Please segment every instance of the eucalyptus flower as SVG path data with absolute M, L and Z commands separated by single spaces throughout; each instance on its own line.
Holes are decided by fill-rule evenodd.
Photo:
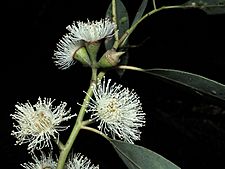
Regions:
M 82 41 L 78 40 L 75 38 L 70 34 L 67 34 L 63 36 L 63 37 L 59 42 L 57 45 L 57 50 L 54 51 L 54 57 L 53 57 L 55 65 L 59 67 L 59 69 L 66 69 L 75 64 L 77 60 L 86 65 L 89 65 L 90 63 L 89 57 Z
M 30 162 L 22 164 L 21 165 L 23 168 L 28 169 L 56 169 L 57 165 L 57 164 L 53 159 L 51 154 L 50 152 L 48 156 L 47 156 L 42 152 L 41 151 L 41 156 L 39 160 L 36 155 L 32 154 L 32 158 L 34 162 Z
M 68 160 L 68 161 L 66 165 L 66 168 L 69 169 L 99 169 L 99 168 L 98 164 L 97 166 L 94 166 L 92 163 L 91 165 L 91 161 L 86 157 L 85 157 L 79 153 L 75 154 Z
M 73 23 L 72 25 L 67 26 L 67 28 L 76 39 L 81 40 L 88 42 L 95 42 L 105 38 L 111 37 L 115 28 L 116 25 L 107 18 L 103 19 L 99 20 L 101 21 L 91 21 L 87 20 L 87 22 L 78 21 Z
M 140 140 L 140 136 L 141 132 L 139 128 L 145 125 L 145 114 L 142 110 L 142 106 L 139 98 L 135 92 L 115 83 L 111 85 L 111 78 L 106 82 L 104 77 L 103 80 L 98 82 L 97 85 L 93 85 L 93 92 L 94 98 L 91 98 L 90 102 L 88 106 L 87 112 L 92 112 L 91 118 L 95 121 L 100 121 L 98 129 L 107 135 L 110 133 L 113 139 L 119 138 L 126 142 L 133 143 L 134 140 Z
M 32 106 L 29 100 L 26 104 L 17 103 L 15 106 L 15 113 L 11 115 L 12 119 L 16 121 L 16 124 L 13 124 L 14 129 L 11 134 L 17 138 L 16 144 L 20 145 L 28 142 L 28 150 L 32 151 L 32 153 L 34 149 L 41 149 L 44 147 L 51 147 L 52 149 L 51 138 L 59 142 L 59 131 L 65 130 L 70 126 L 61 126 L 60 123 L 68 120 L 77 115 L 76 114 L 72 115 L 70 113 L 70 109 L 66 112 L 65 108 L 67 104 L 66 102 L 61 102 L 57 107 L 53 107 L 52 103 L 56 100 L 52 100 L 49 98 L 45 98 L 42 100 L 39 96 L 38 102 Z

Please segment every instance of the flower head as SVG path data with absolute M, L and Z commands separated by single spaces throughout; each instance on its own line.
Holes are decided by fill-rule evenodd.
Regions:
M 60 126 L 60 123 L 69 119 L 75 116 L 70 114 L 70 109 L 66 112 L 65 108 L 67 104 L 65 102 L 61 102 L 61 104 L 56 107 L 53 107 L 52 103 L 55 101 L 47 98 L 44 98 L 42 101 L 40 97 L 35 105 L 31 105 L 29 101 L 25 104 L 18 103 L 15 107 L 16 107 L 15 114 L 11 114 L 13 120 L 14 120 L 18 123 L 13 125 L 16 129 L 12 131 L 12 135 L 17 138 L 16 144 L 28 143 L 28 150 L 41 149 L 44 147 L 52 147 L 50 138 L 56 139 L 58 142 L 59 136 L 59 131 L 65 130 L 70 126 Z
M 97 166 L 92 165 L 94 164 L 91 165 L 91 161 L 86 157 L 85 157 L 79 153 L 75 154 L 68 160 L 68 161 L 66 165 L 67 169 L 99 169 L 99 168 L 98 164 Z
M 89 63 L 89 60 L 88 55 L 83 46 L 83 42 L 78 40 L 75 38 L 70 34 L 65 34 L 67 35 L 64 35 L 57 45 L 57 49 L 58 50 L 54 51 L 54 55 L 53 60 L 54 58 L 54 62 L 59 68 L 60 69 L 66 69 L 76 63 L 76 60 L 78 60 L 87 64 Z M 82 61 L 80 58 L 77 54 L 79 50 L 82 51 L 81 58 L 82 56 Z M 84 50 L 81 50 L 82 49 Z
M 89 20 L 85 23 L 80 21 L 74 22 L 73 23 L 71 26 L 67 26 L 67 28 L 75 38 L 79 40 L 83 40 L 87 42 L 95 42 L 108 37 L 112 36 L 113 32 L 115 28 L 115 24 L 112 22 L 107 18 L 106 19 L 102 19 L 99 21 L 94 21 L 90 22 Z
M 93 112 L 91 116 L 92 120 L 100 121 L 99 127 L 98 125 L 99 130 L 106 134 L 110 133 L 114 139 L 117 137 L 127 142 L 133 143 L 133 140 L 139 140 L 141 132 L 138 128 L 144 126 L 145 122 L 145 113 L 143 113 L 141 103 L 138 96 L 134 91 L 127 88 L 123 88 L 122 85 L 118 85 L 115 83 L 112 85 L 110 84 L 111 80 L 109 79 L 107 83 L 104 78 L 103 81 L 99 81 L 98 84 L 93 86 L 94 87 L 93 92 L 95 99 L 91 99 L 87 111 Z
M 51 153 L 47 156 L 42 152 L 41 151 L 41 156 L 39 160 L 36 155 L 32 154 L 33 155 L 32 158 L 34 160 L 34 164 L 33 162 L 29 162 L 27 163 L 21 164 L 22 167 L 26 169 L 56 169 L 57 165 L 57 164 L 53 159 Z

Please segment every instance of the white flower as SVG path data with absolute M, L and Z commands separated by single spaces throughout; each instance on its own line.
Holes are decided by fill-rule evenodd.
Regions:
M 33 153 L 32 159 L 34 160 L 34 164 L 33 162 L 29 162 L 27 163 L 21 164 L 22 167 L 26 169 L 56 169 L 57 165 L 57 164 L 53 159 L 51 153 L 48 155 L 48 158 L 42 151 L 41 153 L 41 157 L 39 160 Z
M 91 161 L 86 157 L 85 157 L 79 153 L 75 154 L 69 159 L 69 160 L 66 165 L 67 169 L 99 169 L 99 168 L 98 164 L 97 166 L 92 165 L 94 164 L 91 165 Z
M 16 144 L 20 145 L 24 143 L 28 143 L 28 150 L 41 149 L 44 147 L 52 147 L 51 138 L 55 139 L 57 142 L 59 139 L 59 131 L 65 130 L 70 126 L 60 126 L 60 123 L 69 119 L 75 116 L 70 114 L 70 108 L 67 112 L 65 109 L 67 103 L 63 102 L 59 105 L 57 107 L 53 107 L 52 104 L 55 101 L 47 98 L 44 98 L 42 101 L 40 97 L 37 103 L 32 106 L 29 101 L 25 104 L 17 103 L 16 107 L 15 114 L 11 114 L 12 118 L 18 123 L 13 125 L 16 131 L 12 131 L 12 135 L 17 138 Z
M 95 42 L 100 40 L 104 38 L 111 37 L 115 28 L 115 24 L 112 22 L 107 18 L 106 19 L 102 19 L 99 21 L 94 21 L 90 22 L 88 19 L 86 23 L 80 21 L 74 22 L 72 23 L 74 24 L 67 26 L 67 28 L 75 38 L 79 40 L 83 40 L 87 42 Z
M 122 85 L 117 85 L 115 82 L 113 85 L 109 85 L 111 81 L 110 78 L 106 84 L 105 78 L 102 83 L 101 81 L 94 87 L 93 92 L 95 99 L 91 99 L 91 100 L 88 106 L 87 112 L 91 111 L 93 113 L 91 116 L 92 120 L 100 121 L 99 127 L 98 125 L 99 130 L 106 134 L 110 132 L 114 140 L 117 137 L 129 143 L 133 143 L 133 140 L 140 140 L 140 136 L 141 132 L 138 128 L 144 126 L 145 122 L 145 113 L 143 113 L 141 103 L 138 96 L 134 91 L 127 88 L 123 88 Z
M 54 55 L 53 60 L 54 58 L 54 62 L 59 68 L 60 69 L 66 69 L 73 65 L 76 61 L 74 57 L 75 54 L 77 50 L 83 46 L 82 42 L 76 39 L 70 34 L 65 34 L 67 35 L 64 35 L 62 39 L 61 39 L 57 45 L 57 49 L 58 50 L 54 51 Z

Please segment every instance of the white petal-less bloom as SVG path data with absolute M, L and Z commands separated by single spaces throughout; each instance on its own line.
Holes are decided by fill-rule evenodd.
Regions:
M 58 50 L 54 51 L 54 57 L 53 57 L 55 65 L 59 67 L 59 69 L 66 69 L 70 67 L 71 66 L 76 63 L 76 60 L 74 59 L 74 55 L 77 50 L 83 46 L 83 43 L 75 38 L 70 34 L 65 34 L 67 35 L 64 35 L 62 39 L 61 39 L 57 45 L 57 49 Z
M 72 25 L 67 26 L 67 28 L 76 39 L 83 40 L 87 42 L 95 42 L 105 38 L 111 37 L 112 36 L 114 32 L 113 32 L 115 28 L 115 24 L 112 22 L 107 18 L 103 19 L 99 20 L 101 21 L 92 21 L 87 20 L 87 22 L 78 21 L 73 23 Z
M 21 165 L 22 167 L 26 169 L 56 169 L 57 165 L 57 164 L 53 159 L 51 154 L 50 152 L 48 156 L 47 156 L 42 152 L 41 151 L 41 156 L 39 160 L 38 157 L 36 155 L 32 154 L 33 155 L 32 158 L 34 162 L 30 162 L 22 164 Z
M 28 150 L 32 152 L 35 149 L 41 149 L 44 147 L 48 147 L 52 148 L 51 139 L 52 138 L 58 141 L 59 139 L 59 131 L 65 130 L 70 126 L 61 126 L 60 123 L 68 120 L 77 115 L 76 114 L 72 115 L 70 113 L 70 109 L 66 110 L 65 108 L 67 104 L 66 102 L 61 102 L 57 107 L 53 107 L 52 103 L 56 100 L 52 100 L 49 98 L 44 98 L 43 101 L 40 97 L 35 105 L 31 105 L 29 101 L 25 104 L 17 103 L 15 106 L 15 113 L 11 115 L 12 119 L 16 121 L 16 124 L 13 124 L 14 129 L 11 134 L 17 138 L 16 144 L 20 145 L 24 143 L 28 143 Z
M 111 85 L 111 78 L 106 82 L 105 77 L 102 81 L 98 82 L 98 84 L 93 86 L 94 88 L 93 90 L 94 98 L 92 98 L 88 106 L 87 112 L 92 112 L 91 118 L 97 121 L 101 121 L 98 127 L 100 131 L 106 134 L 106 135 L 110 133 L 114 139 L 119 138 L 126 142 L 133 143 L 134 140 L 140 140 L 140 136 L 141 132 L 139 128 L 145 125 L 145 114 L 142 110 L 142 106 L 139 98 L 135 92 L 115 83 Z
M 75 154 L 70 158 L 66 164 L 66 168 L 69 169 L 99 169 L 99 168 L 98 164 L 97 166 L 94 166 L 92 163 L 91 165 L 91 161 L 86 157 L 85 157 L 79 153 L 78 153 L 76 154 Z

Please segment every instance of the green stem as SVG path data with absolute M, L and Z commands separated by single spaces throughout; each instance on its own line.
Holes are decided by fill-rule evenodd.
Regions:
M 76 138 L 79 132 L 81 127 L 81 123 L 78 121 L 76 121 L 76 122 L 69 138 L 66 143 L 65 147 L 64 148 L 60 153 L 59 159 L 58 162 L 57 169 L 63 169 L 65 164 L 66 158 L 67 160 L 68 153 L 69 153 L 74 141 Z
M 97 77 L 97 68 L 93 67 L 92 70 L 92 77 L 91 82 L 92 82 L 96 83 Z M 95 62 L 95 64 L 96 64 L 96 63 Z
M 156 8 L 156 4 L 155 0 L 153 0 L 153 8 L 156 9 L 157 7 Z
M 106 72 L 102 71 L 100 72 L 99 73 L 97 78 L 97 82 L 101 80 L 105 75 Z
M 115 41 L 113 46 L 118 46 L 119 37 L 118 30 L 117 15 L 117 11 L 116 0 L 112 0 L 112 20 L 115 24 L 115 28 L 114 33 Z
M 94 128 L 86 126 L 82 126 L 81 129 L 89 130 L 90 131 L 98 134 L 105 138 L 105 139 L 110 140 L 110 138 L 106 135 L 100 131 Z
M 71 133 L 65 145 L 65 146 L 60 153 L 60 154 L 58 162 L 57 169 L 63 169 L 64 167 L 65 162 L 69 152 L 72 147 L 73 144 L 81 128 L 82 121 L 85 113 L 86 107 L 87 109 L 87 102 L 89 102 L 90 98 L 88 97 L 92 95 L 92 83 L 91 83 L 84 100 L 79 113 L 75 124 Z
M 82 126 L 86 126 L 93 123 L 95 121 L 93 121 L 89 119 L 90 120 L 86 120 L 82 122 Z
M 59 140 L 54 140 L 58 147 L 61 152 L 63 150 L 65 146 L 60 140 L 58 141 Z
M 117 66 L 116 68 L 123 69 L 125 69 L 137 71 L 146 72 L 146 70 L 144 69 L 132 66 L 124 65 L 119 65 L 121 66 Z
M 123 47 L 125 45 L 126 41 L 129 36 L 135 29 L 138 25 L 140 23 L 149 16 L 151 16 L 151 15 L 156 13 L 157 12 L 162 11 L 160 10 L 170 9 L 183 8 L 187 8 L 187 5 L 186 7 L 184 6 L 163 6 L 159 8 L 157 8 L 159 9 L 155 8 L 151 11 L 146 14 L 141 18 L 127 30 L 119 40 L 117 47 L 115 44 L 114 48 L 117 49 L 119 47 Z
M 93 94 L 93 89 L 92 87 L 93 83 L 96 83 L 96 81 L 92 81 L 90 84 L 90 85 L 84 100 L 83 102 L 74 126 L 70 135 L 64 147 L 61 146 L 62 149 L 61 150 L 58 162 L 57 169 L 64 169 L 65 162 L 69 153 L 76 138 L 83 124 L 83 120 L 85 113 L 87 107 L 90 100 L 90 98 Z M 100 81 L 102 78 L 105 74 L 105 72 L 100 72 L 97 77 Z M 97 71 L 94 71 L 95 73 L 92 72 L 92 79 L 96 79 L 96 77 Z

